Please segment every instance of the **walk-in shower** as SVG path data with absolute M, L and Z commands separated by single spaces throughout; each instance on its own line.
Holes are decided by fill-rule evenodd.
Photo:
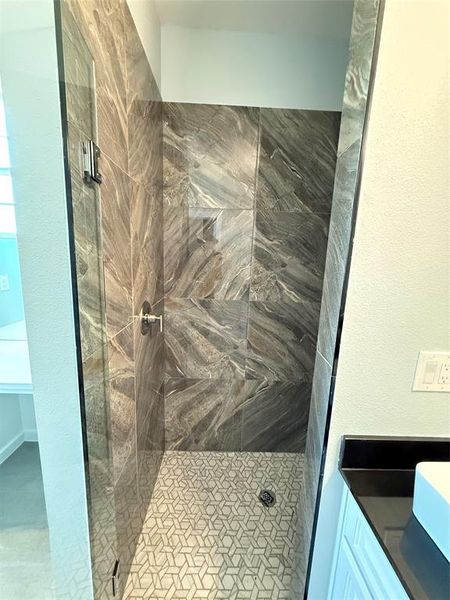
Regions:
M 328 232 L 336 228 L 337 203 L 349 200 L 347 217 L 351 216 L 352 196 L 344 199 L 335 181 L 336 161 L 351 174 L 357 171 L 378 2 L 356 2 L 343 113 L 325 106 L 228 102 L 164 100 L 128 4 L 118 0 L 91 2 L 69 0 L 56 3 L 61 91 L 71 233 L 74 241 L 74 265 L 90 524 L 91 552 L 95 598 L 155 598 L 291 599 L 303 597 L 325 431 L 328 393 L 319 398 L 317 386 L 329 387 L 331 372 L 317 382 L 319 324 L 324 318 L 323 292 L 325 267 L 336 238 Z M 347 3 L 346 39 L 340 41 L 347 61 L 353 3 Z M 362 48 L 361 31 L 369 33 L 367 47 Z M 355 90 L 362 95 L 352 105 Z M 344 90 L 344 67 L 339 89 Z M 320 73 L 315 84 L 320 95 Z M 352 158 L 344 167 L 342 156 Z

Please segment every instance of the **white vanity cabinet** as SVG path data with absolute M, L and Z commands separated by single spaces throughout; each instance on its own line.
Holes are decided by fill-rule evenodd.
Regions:
M 343 496 L 331 578 L 328 596 L 328 600 L 408 600 L 408 596 L 399 579 L 360 508 L 346 486 Z

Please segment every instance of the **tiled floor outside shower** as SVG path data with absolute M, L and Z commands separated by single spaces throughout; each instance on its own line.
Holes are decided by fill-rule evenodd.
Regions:
M 191 452 L 167 451 L 164 455 L 159 475 L 140 538 L 125 593 L 125 599 L 232 600 L 268 600 L 289 599 L 293 564 L 297 506 L 303 468 L 303 455 L 283 453 Z M 262 505 L 257 497 L 262 488 L 268 488 L 276 493 L 276 504 L 269 508 Z

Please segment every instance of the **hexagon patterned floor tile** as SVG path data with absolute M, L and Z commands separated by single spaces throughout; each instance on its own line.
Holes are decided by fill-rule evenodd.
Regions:
M 289 600 L 296 524 L 296 511 L 303 470 L 303 455 L 283 453 L 188 452 L 168 451 L 164 454 L 158 478 L 137 548 L 124 596 L 126 600 L 144 599 L 165 600 Z M 259 499 L 259 491 L 267 488 L 276 494 L 276 503 L 270 507 L 264 506 Z

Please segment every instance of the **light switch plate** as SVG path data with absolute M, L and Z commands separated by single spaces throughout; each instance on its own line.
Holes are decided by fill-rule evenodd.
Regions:
M 418 358 L 413 387 L 413 391 L 448 392 L 450 392 L 450 352 L 421 351 Z

